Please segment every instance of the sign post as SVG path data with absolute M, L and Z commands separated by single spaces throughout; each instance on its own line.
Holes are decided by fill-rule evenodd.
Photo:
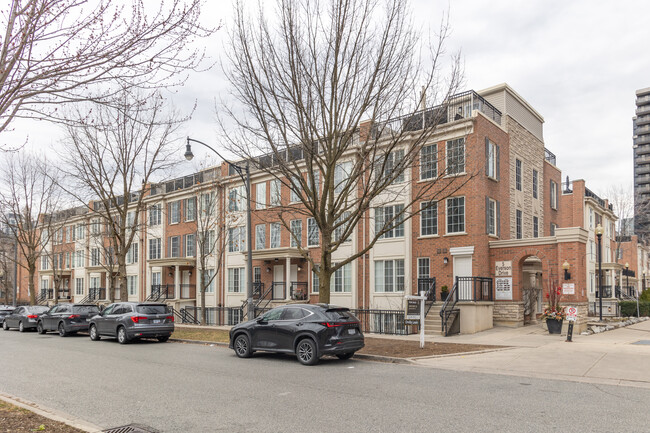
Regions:
M 576 322 L 577 314 L 577 308 L 575 307 L 568 307 L 567 310 L 567 319 L 569 323 L 568 327 L 567 336 L 566 342 L 572 342 L 572 336 L 574 324 L 575 320 Z
M 410 295 L 405 296 L 407 306 L 406 310 L 405 321 L 406 324 L 419 324 L 420 328 L 420 348 L 424 348 L 425 317 L 425 306 L 426 296 L 424 296 L 424 292 L 420 292 L 420 296 Z

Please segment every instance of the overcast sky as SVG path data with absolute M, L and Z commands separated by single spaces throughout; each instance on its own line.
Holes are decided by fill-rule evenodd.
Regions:
M 632 118 L 634 114 L 635 89 L 650 87 L 650 28 L 644 20 L 650 15 L 650 1 L 538 0 L 517 1 L 497 0 L 455 0 L 448 2 L 414 0 L 415 22 L 425 33 L 438 25 L 443 10 L 449 8 L 452 32 L 448 45 L 448 52 L 461 50 L 464 62 L 466 89 L 480 90 L 504 82 L 508 83 L 544 117 L 544 138 L 546 147 L 556 155 L 558 167 L 572 179 L 586 179 L 588 187 L 603 195 L 610 185 L 624 185 L 632 189 L 633 179 Z M 219 69 L 217 65 L 210 71 L 193 75 L 184 87 L 171 96 L 177 106 L 187 110 L 196 99 L 197 109 L 183 133 L 216 146 L 215 99 L 227 97 L 227 86 Z M 54 147 L 62 134 L 56 126 L 41 122 L 21 122 L 15 124 L 15 131 L 2 137 L 3 143 L 21 143 L 28 134 L 30 146 L 45 149 Z M 227 28 L 232 14 L 221 0 L 208 5 L 205 13 L 211 23 L 222 21 Z M 223 29 L 209 44 L 209 54 L 218 61 L 221 51 L 221 40 L 228 29 Z M 205 154 L 196 148 L 198 159 Z

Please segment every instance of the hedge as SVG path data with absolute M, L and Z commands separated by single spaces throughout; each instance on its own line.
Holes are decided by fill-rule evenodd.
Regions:
M 625 317 L 633 316 L 637 315 L 637 301 L 619 301 L 620 311 L 621 316 L 627 316 Z M 650 316 L 650 302 L 644 301 L 639 301 L 639 311 L 641 316 Z

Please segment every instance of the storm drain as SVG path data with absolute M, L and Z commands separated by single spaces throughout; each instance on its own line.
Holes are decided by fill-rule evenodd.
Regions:
M 631 344 L 640 345 L 650 345 L 650 340 L 641 340 Z
M 130 424 L 124 426 L 108 429 L 103 431 L 103 433 L 159 433 L 159 431 L 151 427 L 146 426 L 138 424 Z

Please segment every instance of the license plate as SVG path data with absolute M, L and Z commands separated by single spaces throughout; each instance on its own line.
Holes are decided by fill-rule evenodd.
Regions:
M 356 333 L 356 329 L 348 329 L 348 334 L 354 334 Z
M 161 323 L 161 319 L 154 319 L 153 322 L 155 324 Z

